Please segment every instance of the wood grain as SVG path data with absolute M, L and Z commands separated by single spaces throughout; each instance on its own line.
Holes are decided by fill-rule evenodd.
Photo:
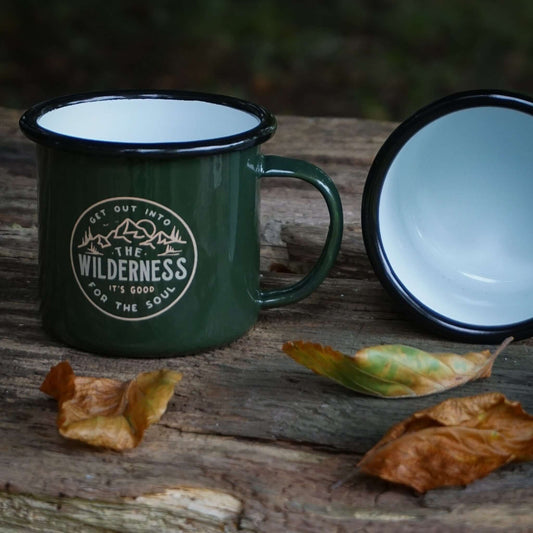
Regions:
M 376 151 L 395 125 L 351 119 L 280 117 L 278 134 L 265 146 L 265 152 L 311 160 L 331 175 L 340 191 L 345 211 L 346 230 L 340 255 L 330 277 L 311 297 L 295 305 L 263 312 L 257 325 L 240 340 L 227 347 L 194 356 L 158 360 L 99 357 L 68 348 L 45 336 L 39 324 L 37 275 L 36 184 L 32 145 L 17 131 L 18 112 L 0 109 L 0 440 L 0 531 L 241 531 L 467 531 L 533 531 L 533 463 L 510 465 L 467 487 L 432 491 L 423 495 L 360 474 L 334 491 L 331 486 L 352 471 L 359 458 L 392 424 L 421 409 L 452 396 L 465 396 L 487 391 L 499 390 L 533 413 L 533 349 L 531 339 L 514 344 L 497 360 L 492 377 L 440 395 L 412 400 L 383 400 L 361 396 L 315 375 L 286 357 L 279 349 L 284 341 L 302 338 L 329 344 L 348 353 L 372 344 L 399 342 L 430 350 L 463 352 L 480 347 L 455 343 L 430 335 L 399 313 L 377 281 L 366 258 L 359 225 L 359 207 L 365 177 Z M 56 404 L 37 390 L 51 365 L 68 358 L 77 374 L 129 379 L 140 372 L 164 366 L 180 371 L 185 375 L 160 423 L 150 428 L 139 448 L 122 454 L 94 449 L 61 438 L 55 429 Z M 319 252 L 327 226 L 327 213 L 316 190 L 292 180 L 264 180 L 262 187 L 262 261 L 264 286 L 271 287 L 291 283 L 309 269 Z

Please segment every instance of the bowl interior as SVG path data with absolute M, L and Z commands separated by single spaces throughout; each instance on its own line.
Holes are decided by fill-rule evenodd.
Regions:
M 379 237 L 389 265 L 404 288 L 422 304 L 437 313 L 454 321 L 475 326 L 503 326 L 530 319 L 533 314 L 533 117 L 528 113 L 510 108 L 494 106 L 482 106 L 453 111 L 430 122 L 411 136 L 394 158 L 383 181 L 378 210 Z

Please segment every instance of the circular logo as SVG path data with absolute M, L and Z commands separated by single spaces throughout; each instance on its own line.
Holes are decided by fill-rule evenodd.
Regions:
M 94 306 L 107 315 L 123 320 L 144 320 L 163 313 L 176 303 L 186 292 L 194 278 L 197 262 L 197 249 L 194 237 L 188 225 L 179 215 L 161 204 L 149 200 L 132 197 L 117 197 L 104 200 L 91 206 L 80 215 L 72 231 L 70 248 L 72 269 L 77 282 L 84 295 Z

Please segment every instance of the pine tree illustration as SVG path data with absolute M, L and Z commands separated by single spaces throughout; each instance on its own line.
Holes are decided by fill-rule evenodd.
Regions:
M 87 245 L 93 238 L 93 237 L 90 226 L 85 232 L 83 237 L 82 242 L 78 247 L 82 247 Z
M 184 243 L 185 241 L 182 240 L 179 229 L 175 227 L 174 225 L 170 235 L 170 237 L 171 241 L 176 242 Z

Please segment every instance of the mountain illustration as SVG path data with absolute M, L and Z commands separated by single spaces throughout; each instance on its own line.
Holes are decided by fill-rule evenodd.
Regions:
M 156 232 L 156 226 L 152 221 L 147 219 L 136 222 L 127 218 L 105 235 L 99 234 L 93 236 L 90 228 L 86 231 L 78 248 L 90 255 L 104 255 L 102 251 L 109 247 L 128 246 L 146 247 L 157 252 L 157 256 L 166 256 L 179 255 L 183 249 L 180 245 L 186 244 L 188 241 L 183 240 L 178 229 L 174 226 L 169 234 L 161 230 Z
M 121 239 L 128 243 L 132 243 L 136 240 L 143 240 L 151 236 L 146 228 L 133 221 L 129 218 L 127 218 L 106 236 L 108 238 L 117 239 Z
M 164 250 L 159 252 L 157 256 L 177 255 L 181 253 L 181 249 L 178 245 L 186 244 L 186 242 L 181 238 L 179 230 L 174 227 L 169 235 L 163 231 L 160 231 L 156 233 L 147 240 L 141 243 L 142 246 L 148 246 L 153 249 L 161 250 L 161 247 L 164 246 Z

